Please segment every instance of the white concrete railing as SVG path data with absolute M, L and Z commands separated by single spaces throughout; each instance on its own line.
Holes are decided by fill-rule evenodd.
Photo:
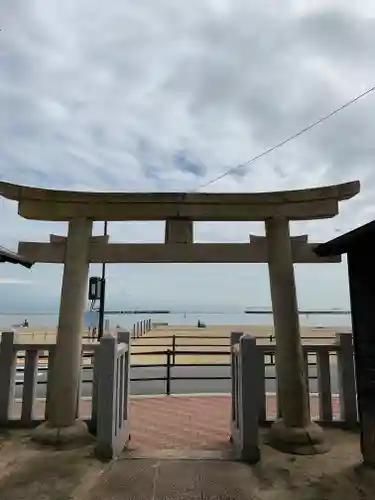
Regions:
M 231 427 L 231 438 L 242 459 L 250 461 L 256 461 L 258 446 L 258 426 L 267 422 L 266 402 L 267 398 L 266 389 L 266 373 L 265 356 L 276 355 L 276 346 L 257 345 L 256 339 L 248 335 L 244 335 L 240 332 L 232 332 L 231 337 L 232 406 Z M 318 417 L 311 415 L 314 419 L 323 424 L 336 423 L 345 427 L 354 427 L 358 422 L 358 416 L 352 336 L 350 333 L 338 333 L 336 344 L 326 345 L 309 345 L 303 346 L 303 350 L 307 373 L 311 357 L 316 357 L 317 375 L 317 395 L 310 395 L 310 404 L 313 396 L 318 398 Z M 331 386 L 331 374 L 333 369 L 337 369 L 337 378 L 339 391 L 335 398 L 339 408 L 339 417 L 333 413 L 333 398 Z M 280 405 L 277 397 L 277 416 L 282 416 Z M 338 363 L 333 363 L 335 356 Z
M 21 402 L 21 416 L 20 420 L 22 425 L 31 426 L 35 420 L 35 404 L 39 362 L 42 357 L 46 359 L 46 372 L 47 380 L 50 380 L 50 375 L 53 367 L 56 345 L 51 343 L 31 344 L 25 343 L 15 343 L 16 332 L 3 332 L 1 337 L 0 352 L 0 425 L 5 426 L 19 419 L 14 417 L 15 397 L 18 368 L 23 369 L 23 386 Z M 48 417 L 48 396 L 49 388 L 47 383 L 45 413 L 44 418 Z M 20 356 L 24 356 L 24 362 L 20 361 Z
M 231 337 L 231 371 L 232 379 L 231 422 L 231 440 L 241 460 L 253 463 L 258 462 L 260 458 L 259 439 L 259 412 L 261 392 L 260 391 L 261 387 L 257 379 L 257 375 L 261 369 L 260 364 L 264 362 L 260 352 L 256 345 L 256 339 L 238 332 L 232 332 Z
M 90 353 L 94 355 L 94 367 L 91 412 L 85 416 L 92 431 L 97 435 L 99 452 L 116 454 L 126 441 L 128 429 L 128 415 L 130 348 L 121 346 L 130 344 L 129 332 L 118 331 L 119 346 L 115 337 L 104 336 L 100 344 L 87 344 L 83 346 L 83 354 Z M 257 345 L 255 338 L 233 332 L 231 339 L 232 346 L 232 437 L 242 456 L 249 460 L 256 455 L 257 449 L 256 439 L 258 422 L 263 423 L 266 419 L 266 376 L 265 357 L 275 353 L 275 345 Z M 19 425 L 31 427 L 41 421 L 48 418 L 48 411 L 50 386 L 47 382 L 46 404 L 43 415 L 35 416 L 36 397 L 39 360 L 41 356 L 46 356 L 47 381 L 53 367 L 56 344 L 16 344 L 14 340 L 15 332 L 4 332 L 0 345 L 0 426 Z M 337 344 L 325 345 L 307 345 L 303 347 L 306 363 L 311 356 L 315 356 L 317 361 L 317 378 L 319 406 L 319 420 L 326 423 L 335 422 L 332 406 L 330 357 L 336 354 L 339 389 L 339 399 L 340 415 L 338 422 L 344 425 L 354 425 L 358 422 L 352 340 L 351 334 L 337 334 Z M 22 392 L 19 403 L 21 407 L 20 416 L 14 416 L 17 357 L 24 353 Z
M 128 411 L 129 389 L 130 347 L 130 332 L 124 331 L 117 331 L 117 338 L 111 335 L 103 336 L 100 343 L 83 345 L 82 352 L 82 366 L 85 361 L 84 354 L 93 354 L 93 383 L 91 409 L 85 418 L 92 433 L 96 435 L 97 447 L 97 454 L 106 458 L 111 458 L 119 454 L 126 444 L 129 433 L 129 420 Z M 15 343 L 15 332 L 3 332 L 0 345 L 0 427 L 19 425 L 26 427 L 32 427 L 43 421 L 48 419 L 50 396 L 50 383 L 56 348 L 56 344 L 23 344 Z M 44 356 L 46 360 L 46 367 L 47 386 L 45 398 L 45 406 L 39 402 L 39 412 L 36 416 L 36 407 L 38 402 L 36 398 L 37 380 L 40 368 L 40 360 Z M 22 397 L 16 399 L 17 367 L 20 360 L 20 356 L 24 356 L 24 361 L 20 367 L 23 373 L 22 390 Z M 77 400 L 77 418 L 79 415 L 79 409 L 81 390 L 81 383 Z M 20 416 L 15 413 L 16 404 L 21 405 Z

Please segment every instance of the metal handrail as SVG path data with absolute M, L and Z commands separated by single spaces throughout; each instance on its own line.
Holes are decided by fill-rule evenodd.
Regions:
M 162 351 L 152 351 L 140 353 L 132 353 L 132 355 L 162 355 L 166 356 L 166 363 L 135 364 L 131 365 L 131 369 L 145 369 L 150 368 L 165 369 L 165 375 L 154 377 L 131 377 L 130 382 L 165 381 L 165 395 L 171 395 L 171 382 L 179 380 L 230 380 L 232 374 L 224 375 L 194 376 L 190 375 L 173 375 L 173 368 L 194 368 L 198 367 L 205 368 L 230 368 L 231 363 L 176 363 L 175 360 L 177 356 L 192 355 L 197 356 L 218 355 L 223 354 L 227 356 L 228 352 L 218 351 L 212 352 L 192 350 L 190 351 L 178 351 L 174 352 L 170 349 Z M 83 371 L 93 369 L 93 364 L 82 364 L 81 368 Z M 265 367 L 275 367 L 273 359 L 271 362 L 265 362 Z M 276 379 L 276 375 L 267 374 L 264 379 Z M 47 371 L 48 367 L 38 367 L 39 372 Z M 308 362 L 307 366 L 317 366 L 317 362 Z M 42 381 L 37 380 L 37 384 L 44 385 L 48 380 Z M 83 353 L 83 357 L 91 357 L 92 353 Z M 93 380 L 82 380 L 82 383 L 91 383 Z M 16 381 L 16 385 L 22 385 L 24 381 Z M 309 375 L 309 379 L 317 379 L 318 377 Z M 19 366 L 18 372 L 24 371 Z M 337 354 L 335 351 L 331 354 Z M 316 353 L 311 352 L 312 355 Z

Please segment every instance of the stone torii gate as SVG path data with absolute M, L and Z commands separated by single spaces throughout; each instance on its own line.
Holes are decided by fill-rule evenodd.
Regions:
M 81 338 L 90 263 L 178 262 L 193 263 L 225 263 L 268 262 L 269 266 L 277 352 L 276 357 L 282 415 L 282 419 L 271 428 L 270 436 L 275 445 L 292 448 L 323 444 L 323 434 L 318 426 L 311 423 L 300 333 L 293 263 L 306 262 L 340 262 L 340 257 L 317 258 L 313 250 L 317 244 L 308 243 L 306 235 L 290 238 L 289 221 L 330 218 L 338 214 L 338 202 L 352 198 L 359 192 L 359 181 L 314 189 L 264 193 L 241 194 L 193 193 L 95 193 L 48 190 L 21 186 L 0 182 L 0 195 L 18 202 L 18 214 L 27 219 L 69 222 L 67 237 L 51 235 L 48 243 L 20 242 L 19 251 L 33 262 L 64 263 L 64 267 L 55 359 L 52 374 L 48 421 L 35 430 L 35 438 L 43 442 L 55 442 L 70 438 L 75 440 L 86 435 L 88 431 L 83 423 L 76 419 L 76 410 L 80 371 Z M 166 221 L 165 244 L 110 244 L 108 237 L 92 236 L 93 220 L 104 221 Z M 194 243 L 193 230 L 194 221 L 265 221 L 266 237 L 251 236 L 250 243 Z

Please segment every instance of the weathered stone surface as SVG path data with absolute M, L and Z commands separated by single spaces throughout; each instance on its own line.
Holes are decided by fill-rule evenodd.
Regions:
M 4 443 L 0 443 L 0 500 L 105 500 L 167 499 L 190 500 L 240 500 L 244 499 L 269 500 L 308 500 L 315 499 L 336 500 L 372 500 L 375 489 L 375 471 L 360 465 L 361 456 L 358 444 L 358 435 L 340 430 L 327 429 L 327 433 L 333 446 L 327 454 L 308 457 L 283 454 L 268 446 L 262 446 L 262 462 L 253 467 L 241 463 L 224 460 L 191 460 L 178 460 L 175 456 L 166 461 L 156 457 L 135 460 L 121 459 L 104 465 L 93 458 L 91 445 L 79 450 L 57 450 L 36 446 L 28 440 L 25 433 L 13 432 L 4 437 Z
M 166 220 L 172 218 L 183 218 L 199 221 L 219 220 L 223 221 L 260 220 L 275 216 L 281 216 L 297 220 L 332 217 L 338 213 L 338 201 L 353 198 L 359 191 L 361 185 L 358 181 L 349 183 L 318 188 L 262 193 L 94 193 L 50 190 L 16 185 L 0 181 L 0 195 L 19 202 L 19 214 L 26 218 L 40 220 L 68 220 L 77 216 L 88 217 L 94 220 Z
M 56 446 L 63 445 L 73 445 L 78 447 L 90 443 L 93 439 L 92 435 L 89 432 L 86 424 L 80 420 L 76 420 L 74 424 L 66 427 L 54 427 L 48 422 L 44 422 L 35 429 L 32 434 L 32 439 L 37 442 L 43 444 Z
M 301 455 L 311 455 L 325 453 L 329 451 L 330 445 L 326 442 L 324 433 L 320 426 L 313 422 L 308 426 L 304 428 L 294 427 L 286 427 L 282 419 L 272 425 L 269 432 L 267 442 L 272 446 L 282 452 Z

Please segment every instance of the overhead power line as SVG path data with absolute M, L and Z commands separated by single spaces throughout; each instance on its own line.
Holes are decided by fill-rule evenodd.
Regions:
M 364 92 L 358 95 L 347 102 L 316 121 L 312 123 L 286 139 L 271 147 L 247 161 L 230 168 L 227 170 L 208 181 L 196 187 L 193 191 L 196 191 L 214 183 L 232 173 L 236 171 L 244 168 L 277 149 L 292 141 L 333 116 L 366 96 L 375 90 L 375 85 Z

